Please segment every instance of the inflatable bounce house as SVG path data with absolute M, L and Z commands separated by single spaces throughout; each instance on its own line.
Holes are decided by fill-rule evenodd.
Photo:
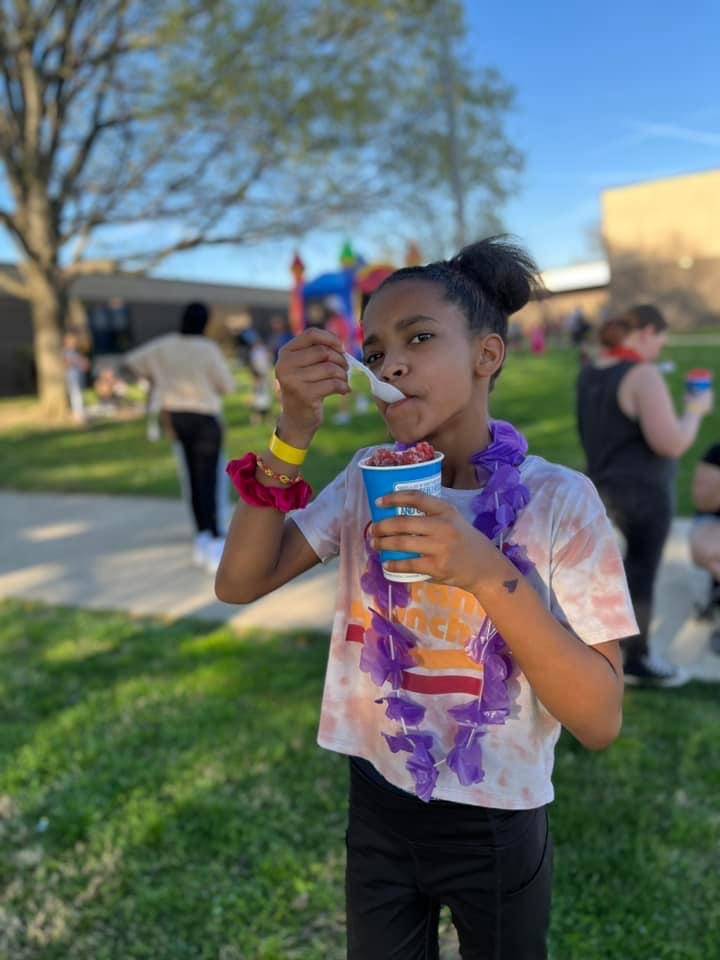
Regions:
M 322 274 L 309 281 L 305 279 L 305 266 L 298 253 L 291 266 L 293 281 L 290 316 L 292 332 L 296 334 L 310 325 L 324 326 L 337 332 L 350 351 L 359 356 L 362 340 L 360 329 L 360 318 L 365 305 L 372 294 L 387 277 L 397 269 L 395 265 L 387 263 L 377 263 L 367 264 L 353 249 L 348 241 L 342 247 L 340 257 L 340 270 Z M 420 251 L 412 243 L 408 248 L 405 265 L 413 265 L 420 262 Z

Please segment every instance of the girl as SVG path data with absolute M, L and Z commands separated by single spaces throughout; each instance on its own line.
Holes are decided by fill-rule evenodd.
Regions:
M 578 421 L 580 436 L 587 459 L 587 471 L 626 542 L 625 570 L 640 632 L 624 643 L 624 677 L 627 684 L 670 687 L 683 683 L 688 675 L 669 664 L 649 655 L 648 639 L 655 581 L 674 512 L 675 461 L 693 445 L 703 416 L 712 409 L 712 392 L 686 398 L 684 416 L 676 417 L 668 388 L 655 364 L 667 339 L 667 322 L 653 305 L 638 305 L 604 323 L 599 333 L 603 350 L 595 363 L 584 366 L 578 380 Z
M 321 420 L 324 397 L 348 391 L 347 370 L 338 340 L 326 331 L 305 331 L 283 350 L 277 369 L 284 409 L 268 452 L 233 462 L 231 473 L 241 496 L 216 581 L 217 596 L 228 602 L 248 603 L 339 552 L 340 580 L 319 729 L 319 744 L 350 756 L 350 804 L 347 840 L 347 935 L 350 960 L 438 958 L 438 909 L 449 906 L 465 960 L 532 960 L 545 957 L 553 864 L 546 809 L 553 796 L 551 776 L 555 743 L 562 723 L 589 749 L 603 749 L 615 739 L 621 726 L 622 679 L 618 640 L 636 631 L 619 554 L 603 505 L 586 477 L 527 454 L 527 445 L 511 425 L 489 419 L 488 394 L 503 365 L 508 316 L 527 303 L 537 269 L 524 252 L 495 237 L 466 248 L 449 261 L 398 270 L 370 299 L 363 318 L 365 360 L 378 376 L 400 388 L 407 399 L 379 407 L 393 437 L 402 445 L 425 440 L 444 453 L 442 498 L 405 491 L 385 497 L 385 504 L 408 508 L 400 516 L 372 525 L 358 463 L 371 452 L 361 449 L 342 473 L 307 507 L 310 491 L 298 471 Z M 414 550 L 421 558 L 393 563 L 395 570 L 427 574 L 430 581 L 391 584 L 384 579 L 377 550 Z

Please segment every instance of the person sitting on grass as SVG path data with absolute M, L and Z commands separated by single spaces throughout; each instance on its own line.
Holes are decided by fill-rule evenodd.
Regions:
M 320 721 L 319 745 L 349 756 L 350 796 L 347 842 L 347 955 L 351 960 L 437 958 L 439 907 L 449 906 L 465 960 L 539 960 L 546 957 L 553 867 L 547 807 L 553 798 L 552 772 L 555 746 L 563 724 L 589 750 L 605 749 L 621 728 L 623 689 L 619 641 L 637 631 L 617 541 L 597 492 L 585 476 L 527 453 L 527 442 L 511 424 L 489 418 L 489 394 L 505 363 L 508 317 L 527 304 L 538 271 L 527 254 L 498 237 L 466 247 L 450 260 L 397 270 L 376 290 L 363 312 L 364 360 L 377 376 L 405 393 L 404 401 L 377 404 L 394 440 L 404 447 L 426 441 L 443 454 L 441 498 L 406 489 L 383 498 L 382 506 L 397 510 L 392 518 L 373 524 L 359 466 L 374 450 L 363 448 L 314 501 L 299 471 L 322 421 L 325 398 L 350 391 L 343 343 L 331 330 L 305 330 L 282 350 L 276 370 L 283 411 L 267 451 L 231 462 L 228 469 L 240 498 L 214 585 L 220 601 L 248 604 L 339 553 L 340 577 Z M 380 552 L 413 551 L 418 557 L 381 566 Z M 426 582 L 390 582 L 383 572 L 420 575 Z
M 692 497 L 696 512 L 690 534 L 690 547 L 692 559 L 695 564 L 709 573 L 711 579 L 708 600 L 703 613 L 714 620 L 720 613 L 720 444 L 715 444 L 708 448 L 696 466 L 692 484 Z M 711 632 L 710 645 L 713 652 L 720 654 L 720 625 Z

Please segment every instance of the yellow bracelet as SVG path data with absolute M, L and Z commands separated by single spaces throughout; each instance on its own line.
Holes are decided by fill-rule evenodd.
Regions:
M 294 466 L 299 466 L 303 464 L 307 456 L 308 450 L 295 447 L 282 441 L 274 431 L 269 446 L 270 452 L 280 460 Z

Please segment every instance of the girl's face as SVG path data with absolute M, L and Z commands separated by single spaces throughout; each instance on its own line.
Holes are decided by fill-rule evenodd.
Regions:
M 363 318 L 364 347 L 363 351 L 365 363 L 379 378 L 396 386 L 406 395 L 406 399 L 390 406 L 378 400 L 378 405 L 394 439 L 407 444 L 431 438 L 444 430 L 462 426 L 466 418 L 471 417 L 476 424 L 479 415 L 487 412 L 487 394 L 491 375 L 501 366 L 504 353 L 503 341 L 496 335 L 475 335 L 470 333 L 466 317 L 457 305 L 445 301 L 441 286 L 430 281 L 409 280 L 397 282 L 372 296 Z M 489 344 L 492 357 L 489 363 L 485 347 Z

